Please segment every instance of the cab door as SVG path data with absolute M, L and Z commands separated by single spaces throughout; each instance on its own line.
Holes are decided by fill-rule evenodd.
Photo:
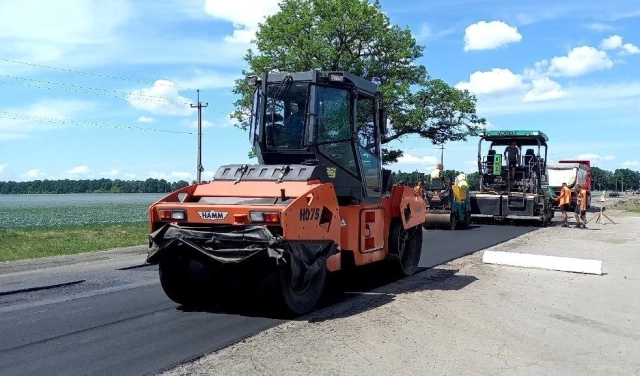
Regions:
M 378 118 L 375 97 L 367 93 L 356 92 L 356 119 L 355 123 L 356 131 L 356 141 L 360 167 L 362 174 L 363 185 L 365 189 L 367 198 L 373 198 L 376 202 L 380 199 L 382 194 L 381 190 L 382 182 L 381 156 L 378 127 Z

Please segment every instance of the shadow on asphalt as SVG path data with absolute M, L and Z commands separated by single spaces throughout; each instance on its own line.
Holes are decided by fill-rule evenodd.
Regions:
M 389 303 L 393 302 L 398 295 L 422 291 L 437 290 L 444 291 L 461 290 L 477 280 L 477 277 L 466 275 L 457 275 L 458 270 L 447 270 L 422 268 L 421 272 L 409 277 L 396 281 L 397 283 L 389 284 L 378 287 L 376 293 L 370 293 L 370 290 L 362 289 L 354 289 L 344 292 L 341 302 L 349 298 L 356 298 L 360 300 L 355 304 L 347 304 L 340 308 L 331 310 L 319 310 L 301 319 L 310 322 L 321 322 L 349 317 L 363 313 L 367 311 L 381 307 Z M 429 273 L 429 276 L 424 276 L 423 272 Z
M 220 306 L 204 306 L 196 308 L 179 306 L 178 310 L 186 312 L 208 312 L 214 314 L 223 314 L 286 320 L 297 320 L 313 322 L 318 322 L 356 315 L 363 312 L 380 307 L 394 300 L 396 295 L 419 291 L 434 290 L 459 290 L 478 280 L 472 276 L 460 276 L 456 274 L 458 270 L 443 270 L 421 267 L 411 276 L 403 278 L 393 277 L 383 263 L 363 266 L 351 271 L 330 273 L 327 282 L 321 301 L 313 312 L 305 316 L 294 317 L 282 314 L 270 300 L 268 296 L 254 297 L 249 299 L 245 296 L 237 298 Z M 323 310 L 356 297 L 360 297 L 362 304 L 350 305 L 348 311 L 336 310 Z M 428 272 L 432 275 L 425 278 L 421 273 Z M 375 294 L 369 292 L 379 289 Z M 446 284 L 441 283 L 446 280 Z

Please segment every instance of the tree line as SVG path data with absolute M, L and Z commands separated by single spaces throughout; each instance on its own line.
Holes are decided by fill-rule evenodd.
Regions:
M 617 169 L 613 171 L 606 170 L 596 167 L 591 168 L 593 181 L 592 190 L 617 191 L 636 190 L 640 190 L 640 172 L 628 169 Z M 429 174 L 421 173 L 417 171 L 411 172 L 404 172 L 396 171 L 395 181 L 410 186 L 416 186 L 422 176 L 424 180 L 425 186 L 429 186 Z M 466 175 L 470 190 L 475 190 L 479 189 L 479 174 L 475 172 Z M 444 170 L 444 174 L 452 180 L 462 171 L 449 170 Z
M 151 178 L 144 180 L 95 179 L 71 180 L 67 179 L 61 180 L 41 180 L 17 182 L 13 181 L 0 181 L 0 194 L 60 194 L 83 193 L 168 193 L 189 185 L 187 181 L 182 180 L 175 182 L 169 182 L 163 179 L 156 179 Z
M 19 182 L 11 181 L 0 181 L 0 194 L 59 194 L 82 193 L 168 193 L 195 183 L 195 181 L 189 182 L 182 180 L 175 182 L 169 182 L 163 179 L 154 179 L 150 178 L 145 180 L 94 179 L 74 180 L 40 180 Z M 636 190 L 640 189 L 640 172 L 627 169 L 617 169 L 613 171 L 609 171 L 596 167 L 592 167 L 593 185 L 592 190 L 607 190 L 619 191 L 632 189 Z M 396 171 L 395 176 L 395 182 L 413 187 L 417 185 L 419 180 L 423 178 L 427 188 L 429 185 L 429 174 L 421 173 L 417 171 L 409 172 Z M 479 190 L 479 174 L 475 172 L 466 175 L 470 190 Z M 462 171 L 445 170 L 444 174 L 452 180 Z

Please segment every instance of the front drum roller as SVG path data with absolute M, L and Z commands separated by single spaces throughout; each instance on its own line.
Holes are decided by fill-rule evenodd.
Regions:
M 424 229 L 447 229 L 451 228 L 452 224 L 451 223 L 453 215 L 451 214 L 441 214 L 427 213 L 425 216 L 425 221 L 423 225 Z

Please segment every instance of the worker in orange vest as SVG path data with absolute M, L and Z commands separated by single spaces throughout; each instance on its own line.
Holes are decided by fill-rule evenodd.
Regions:
M 587 220 L 586 221 L 587 199 L 586 190 L 582 189 L 581 185 L 577 184 L 576 187 L 577 203 L 576 201 L 575 215 L 577 223 L 576 228 L 586 228 L 586 224 Z
M 567 184 L 563 182 L 559 197 L 559 203 L 562 213 L 563 224 L 562 227 L 568 227 L 568 216 L 567 212 L 569 211 L 571 199 L 571 190 L 567 186 Z

